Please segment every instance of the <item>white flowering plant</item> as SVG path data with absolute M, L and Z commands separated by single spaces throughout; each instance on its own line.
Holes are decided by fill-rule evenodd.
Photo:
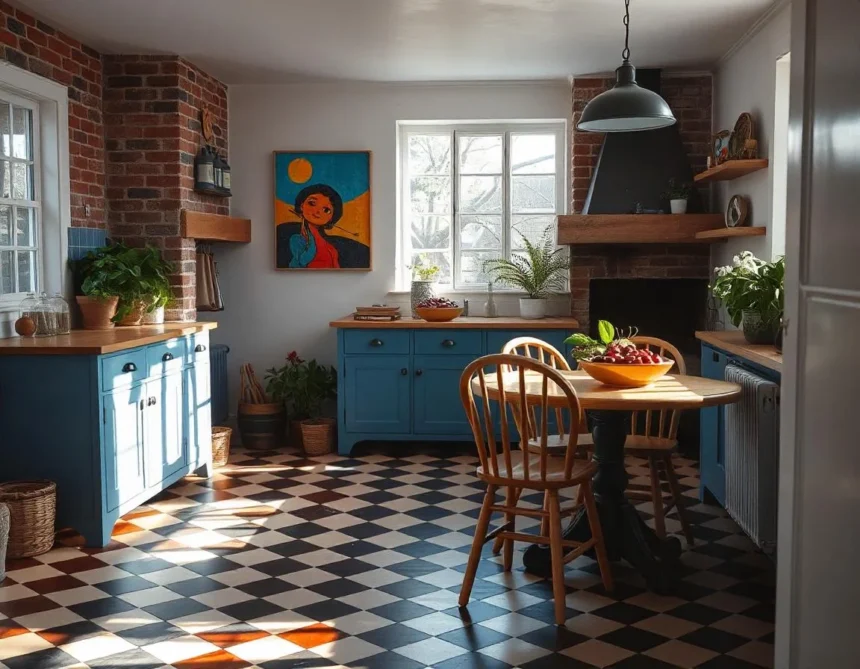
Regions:
M 783 256 L 772 262 L 767 262 L 758 258 L 751 251 L 745 251 L 733 257 L 733 265 L 715 268 L 715 277 L 710 289 L 713 294 L 722 301 L 734 325 L 739 328 L 744 310 L 758 313 L 764 322 L 775 323 L 782 317 L 784 301 L 784 285 L 785 263 Z

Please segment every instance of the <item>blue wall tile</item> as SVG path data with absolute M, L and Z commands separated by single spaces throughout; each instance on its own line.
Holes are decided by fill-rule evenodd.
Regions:
M 77 260 L 84 257 L 91 250 L 105 245 L 107 237 L 106 231 L 102 229 L 75 227 L 68 228 L 68 255 L 70 260 Z

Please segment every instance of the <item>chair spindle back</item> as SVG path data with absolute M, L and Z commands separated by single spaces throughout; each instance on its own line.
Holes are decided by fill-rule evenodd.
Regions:
M 643 412 L 633 412 L 631 419 L 631 434 L 640 436 L 673 439 L 677 438 L 680 416 L 681 412 L 677 410 L 650 410 Z M 630 340 L 639 348 L 655 351 L 663 357 L 674 361 L 675 365 L 671 371 L 682 375 L 686 374 L 686 366 L 683 356 L 675 346 L 664 340 L 657 338 L 645 336 L 636 336 Z M 644 412 L 644 427 L 640 426 L 640 416 Z

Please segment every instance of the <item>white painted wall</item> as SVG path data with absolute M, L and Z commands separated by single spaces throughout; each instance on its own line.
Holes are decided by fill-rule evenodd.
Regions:
M 199 317 L 219 321 L 212 340 L 230 345 L 231 392 L 235 397 L 239 365 L 250 361 L 259 373 L 282 360 L 289 351 L 296 350 L 304 357 L 334 362 L 336 354 L 336 336 L 327 323 L 352 311 L 356 305 L 385 301 L 387 292 L 395 287 L 396 143 L 398 120 L 568 119 L 571 113 L 570 84 L 565 80 L 554 82 L 521 83 L 419 84 L 316 83 L 273 86 L 231 86 L 229 90 L 230 128 L 230 158 L 233 182 L 232 213 L 252 220 L 252 242 L 247 245 L 222 245 L 215 248 L 226 311 Z M 272 155 L 273 150 L 372 150 L 372 208 L 373 268 L 372 272 L 276 272 L 275 267 Z
M 737 118 L 744 111 L 751 112 L 757 123 L 756 136 L 759 142 L 759 157 L 768 157 L 773 165 L 774 156 L 775 95 L 777 76 L 777 60 L 790 50 L 790 5 L 782 9 L 747 42 L 719 66 L 715 74 L 714 103 L 714 131 L 732 129 Z M 770 230 L 773 218 L 773 187 L 776 171 L 768 169 L 731 181 L 713 185 L 714 211 L 724 211 L 728 199 L 735 194 L 745 194 L 751 201 L 751 225 L 768 227 L 768 235 L 764 237 L 737 239 L 713 246 L 712 259 L 715 265 L 730 264 L 732 256 L 743 250 L 751 250 L 759 257 L 769 260 L 772 256 L 773 235 Z M 785 239 L 783 233 L 777 239 Z

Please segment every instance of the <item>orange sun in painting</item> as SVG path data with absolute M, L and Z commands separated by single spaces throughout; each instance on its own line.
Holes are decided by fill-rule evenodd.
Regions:
M 310 161 L 304 158 L 296 158 L 289 163 L 287 170 L 290 180 L 296 183 L 305 183 L 310 180 L 313 173 L 313 169 Z

